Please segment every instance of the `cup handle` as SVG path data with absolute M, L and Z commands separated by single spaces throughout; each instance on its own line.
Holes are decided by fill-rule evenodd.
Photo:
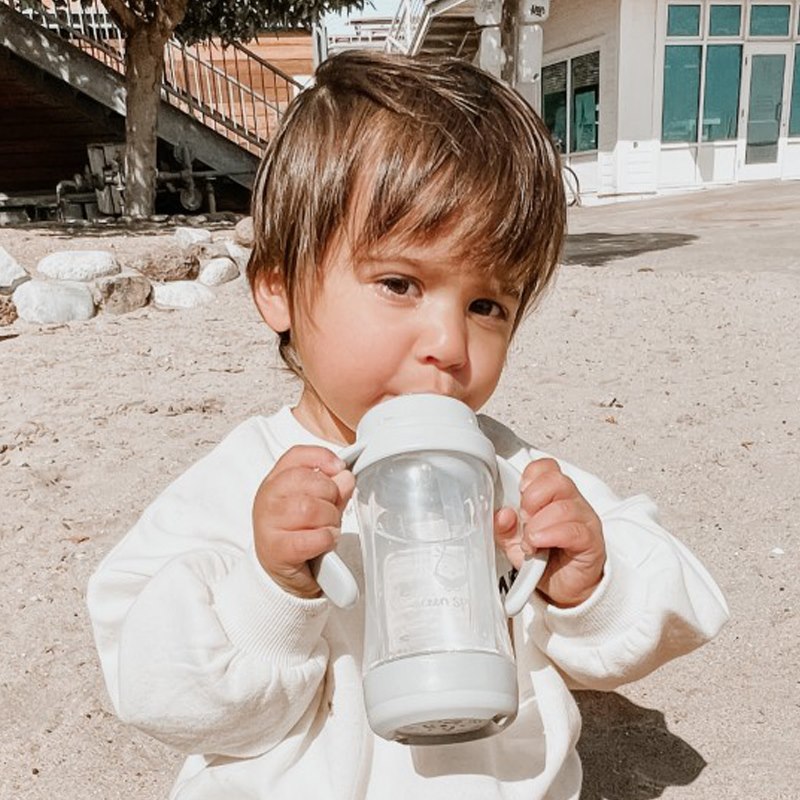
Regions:
M 352 608 L 358 600 L 359 594 L 358 586 L 354 577 L 344 562 L 335 551 L 330 551 L 310 561 L 310 565 L 312 574 L 325 595 L 333 604 L 342 609 Z
M 335 551 L 330 551 L 310 561 L 310 566 L 312 574 L 325 595 L 336 606 L 343 609 L 353 608 L 359 597 L 359 589 L 354 577 L 344 562 Z M 343 449 L 337 454 L 347 464 L 348 468 L 352 467 L 364 449 L 364 444 L 358 441 L 352 445 Z
M 531 555 L 526 557 L 511 588 L 505 598 L 504 607 L 507 616 L 515 616 L 521 611 L 536 588 L 547 565 L 549 554 L 549 549 L 538 549 Z M 518 471 L 504 458 L 497 456 L 499 486 L 503 496 L 499 498 L 498 507 L 508 506 L 518 509 L 520 505 L 519 485 L 521 477 Z

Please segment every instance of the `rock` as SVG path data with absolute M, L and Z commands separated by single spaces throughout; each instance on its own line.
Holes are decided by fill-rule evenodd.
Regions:
M 234 242 L 245 247 L 252 247 L 254 243 L 254 230 L 252 217 L 245 217 L 236 224 L 234 228 Z
M 154 252 L 129 262 L 128 266 L 144 275 L 152 281 L 159 282 L 194 280 L 199 272 L 199 258 L 193 253 L 186 254 L 175 245 L 160 248 Z
M 24 209 L 4 209 L 0 211 L 0 227 L 8 225 L 15 225 L 27 223 L 31 221 L 29 216 Z
M 201 267 L 198 279 L 201 283 L 207 286 L 216 286 L 233 280 L 239 276 L 239 269 L 232 259 L 226 256 L 211 259 Z
M 118 273 L 120 268 L 113 254 L 107 251 L 60 251 L 48 255 L 41 259 L 37 266 L 37 271 L 44 276 L 58 280 L 71 281 L 90 281 L 100 277 Z
M 186 309 L 202 305 L 213 300 L 215 296 L 213 291 L 204 285 L 193 281 L 175 281 L 173 282 L 153 285 L 153 301 L 155 305 L 161 308 Z
M 9 295 L 20 285 L 26 281 L 30 280 L 30 276 L 8 252 L 4 248 L 0 247 L 0 295 Z
M 175 229 L 174 237 L 178 245 L 183 249 L 188 249 L 191 245 L 202 242 L 210 242 L 212 237 L 211 232 L 206 229 L 200 228 L 179 227 Z
M 214 258 L 224 256 L 229 256 L 225 241 L 216 242 L 212 241 L 207 242 L 198 242 L 188 247 L 185 251 L 186 256 L 197 258 L 201 266 L 204 262 Z
M 6 297 L 0 296 L 0 326 L 6 326 L 12 324 L 18 317 L 17 309 L 11 297 Z
M 233 241 L 225 241 L 225 245 L 227 253 L 237 265 L 241 273 L 245 273 L 252 250 Z
M 91 291 L 85 284 L 76 282 L 31 280 L 19 286 L 12 297 L 20 318 L 25 321 L 44 324 L 68 322 L 74 320 L 85 320 L 94 316 L 95 306 Z
M 103 311 L 113 314 L 123 314 L 128 313 L 144 306 L 148 303 L 151 293 L 151 284 L 147 278 L 139 274 L 126 274 L 124 275 L 108 276 L 98 280 L 96 284 L 96 301 Z

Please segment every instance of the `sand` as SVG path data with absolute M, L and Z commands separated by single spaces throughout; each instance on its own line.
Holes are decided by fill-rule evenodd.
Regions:
M 646 492 L 658 501 L 664 524 L 692 548 L 712 571 L 728 597 L 733 619 L 714 643 L 611 695 L 580 693 L 584 722 L 585 800 L 698 799 L 796 800 L 800 793 L 800 675 L 798 668 L 800 381 L 800 252 L 796 237 L 800 183 L 781 183 L 571 211 L 570 225 L 574 235 L 556 286 L 514 341 L 508 370 L 488 409 L 541 447 L 601 475 L 622 494 Z M 215 303 L 192 311 L 142 311 L 54 327 L 19 323 L 0 329 L 0 771 L 0 797 L 13 800 L 164 799 L 181 757 L 115 720 L 102 683 L 84 603 L 87 578 L 157 492 L 248 415 L 271 412 L 296 395 L 297 387 L 280 369 L 271 333 L 260 323 L 242 280 L 218 289 Z M 0 228 L 0 243 L 28 269 L 52 249 L 113 246 L 125 254 L 153 244 L 155 234 L 106 233 L 100 238 L 48 229 Z

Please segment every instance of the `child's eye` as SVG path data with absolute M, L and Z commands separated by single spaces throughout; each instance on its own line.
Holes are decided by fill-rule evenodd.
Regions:
M 495 301 L 487 299 L 479 299 L 474 301 L 470 305 L 470 311 L 480 316 L 484 316 L 504 320 L 508 318 L 508 312 L 504 307 Z
M 404 296 L 411 294 L 414 287 L 413 282 L 406 278 L 393 276 L 380 279 L 379 283 L 387 292 L 393 295 Z

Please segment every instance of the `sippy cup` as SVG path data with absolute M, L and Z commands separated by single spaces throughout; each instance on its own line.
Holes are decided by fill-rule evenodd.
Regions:
M 506 617 L 519 612 L 538 582 L 548 559 L 541 550 L 525 562 L 503 605 L 498 592 L 493 531 L 493 511 L 502 505 L 519 506 L 519 474 L 495 453 L 492 443 L 480 430 L 476 416 L 467 405 L 448 397 L 421 394 L 396 397 L 371 409 L 358 424 L 356 443 L 339 455 L 351 466 L 356 479 L 354 502 L 359 525 L 365 587 L 364 702 L 371 729 L 384 738 L 410 744 L 437 744 L 483 738 L 504 729 L 516 716 L 518 704 L 516 671 Z M 332 602 L 344 608 L 354 604 L 359 595 L 355 579 L 335 552 L 329 552 L 313 564 L 318 583 Z

